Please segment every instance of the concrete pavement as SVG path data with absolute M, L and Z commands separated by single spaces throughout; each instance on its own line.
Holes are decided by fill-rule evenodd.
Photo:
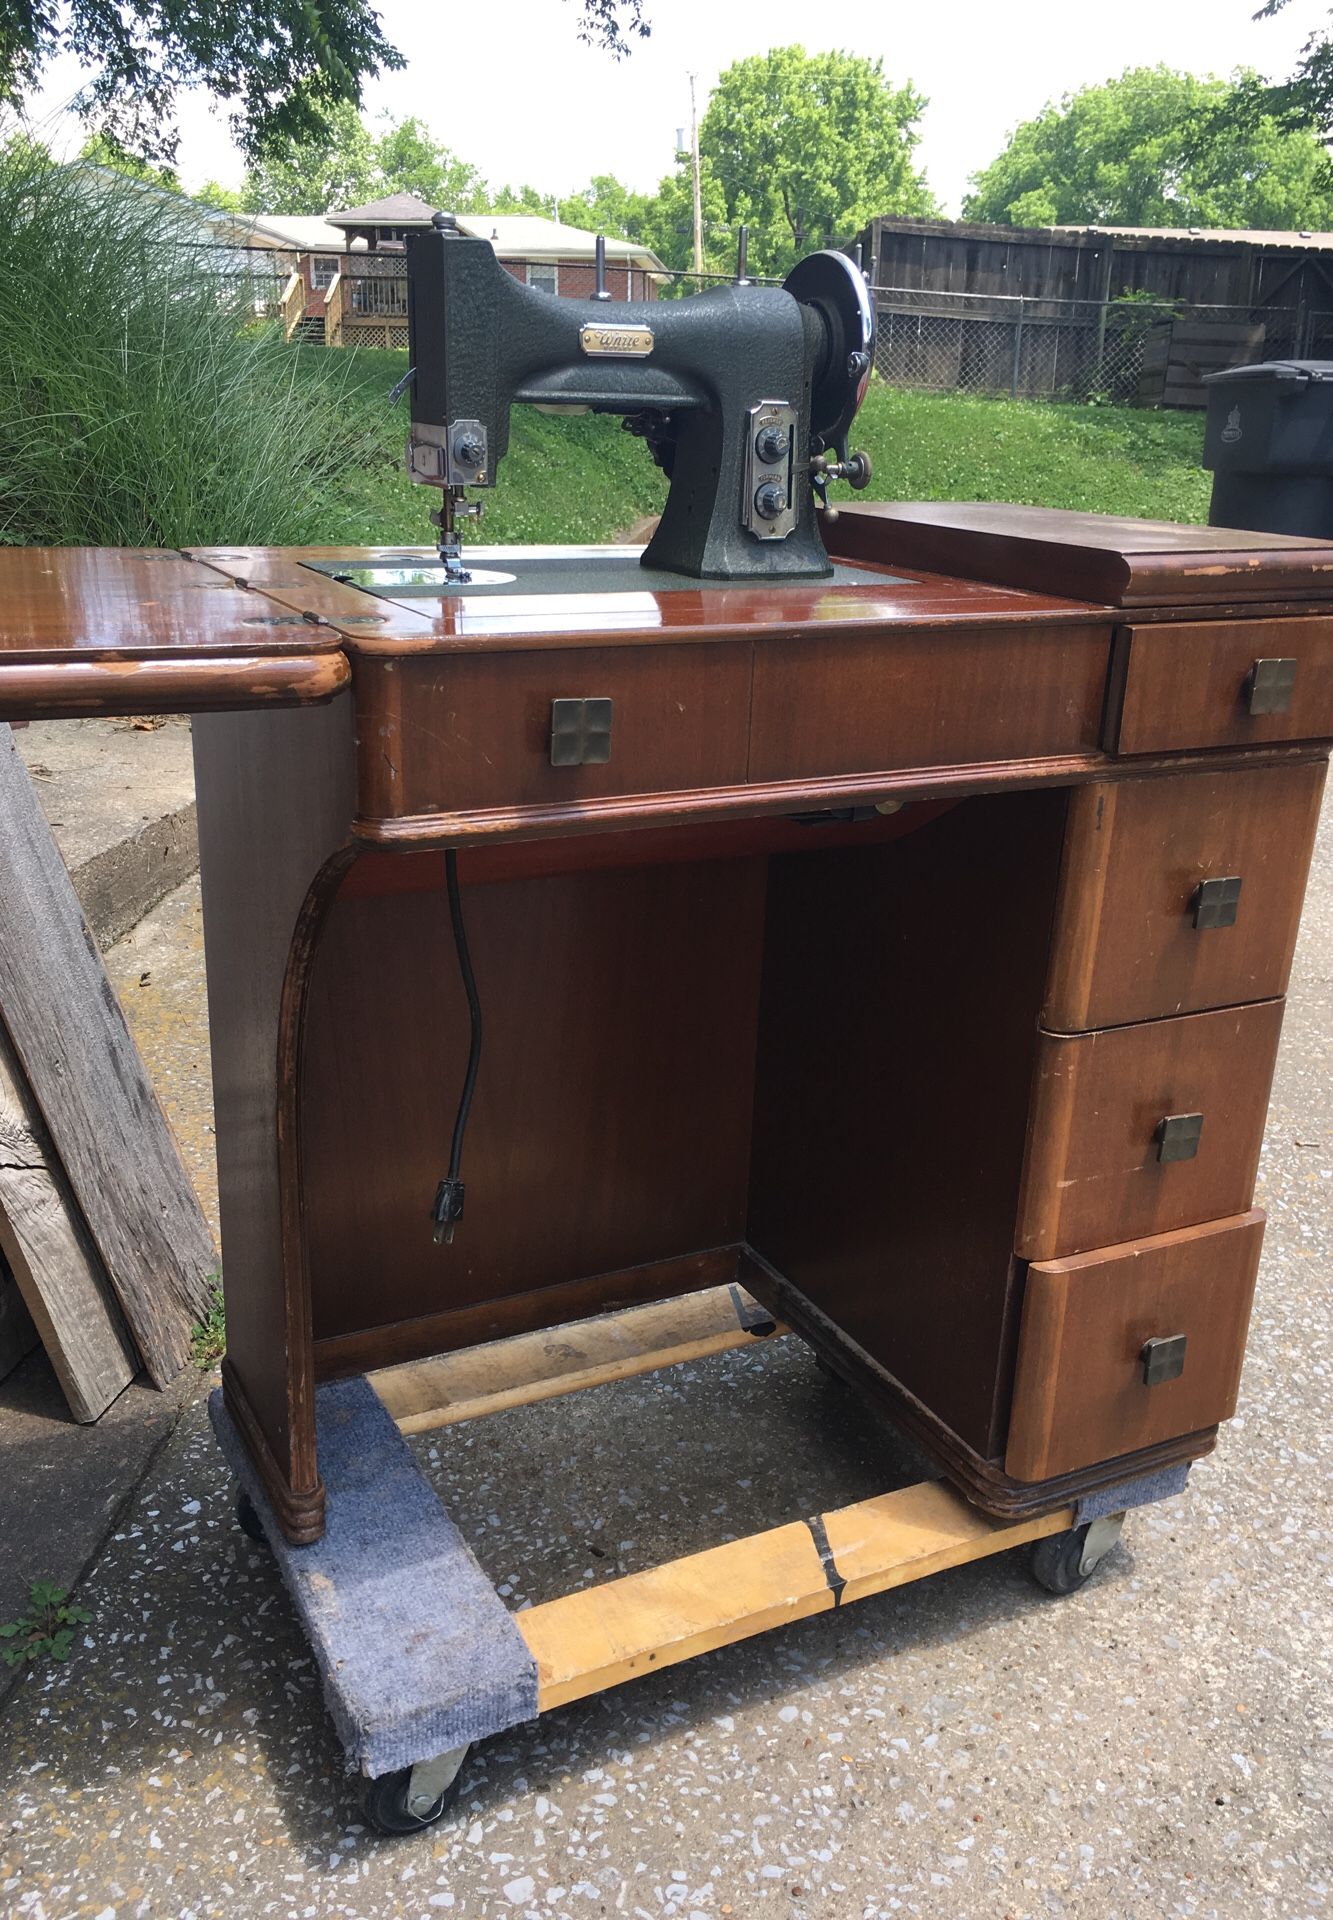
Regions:
M 193 924 L 180 921 L 181 908 L 158 904 L 198 867 L 189 721 L 175 718 L 164 721 L 88 720 L 35 723 L 14 736 L 71 876 L 93 936 L 104 950 L 108 972 L 150 1056 L 150 1070 L 187 1142 L 185 1155 L 216 1233 L 207 1052 L 196 900 Z M 74 1426 L 49 1363 L 38 1347 L 0 1385 L 0 1622 L 18 1614 L 34 1578 L 69 1587 L 80 1578 L 176 1420 L 181 1403 L 200 1392 L 198 1375 L 184 1374 L 167 1395 L 136 1383 L 93 1426 Z M 10 1669 L 0 1666 L 0 1696 L 11 1682 Z
M 1181 1498 L 1131 1517 L 1123 1541 L 1082 1594 L 1056 1601 L 1036 1590 L 1017 1555 L 959 1570 L 660 1674 L 521 1728 L 472 1756 L 459 1809 L 425 1836 L 386 1842 L 367 1831 L 322 1710 L 309 1660 L 267 1556 L 234 1528 L 226 1475 L 198 1407 L 188 1409 L 82 1589 L 95 1620 L 69 1667 L 26 1676 L 0 1713 L 0 1909 L 28 1920 L 203 1920 L 209 1915 L 555 1917 L 809 1914 L 859 1920 L 888 1915 L 1312 1920 L 1333 1910 L 1333 1261 L 1333 819 L 1325 818 L 1295 973 L 1260 1180 L 1270 1220 L 1239 1417 Z M 916 1476 L 911 1454 L 785 1341 L 422 1438 L 421 1454 L 478 1557 L 515 1606 Z
M 93 934 L 104 950 L 122 937 L 169 892 L 197 871 L 198 855 L 190 724 L 187 716 L 37 722 L 15 731 L 14 737 L 63 856 Z

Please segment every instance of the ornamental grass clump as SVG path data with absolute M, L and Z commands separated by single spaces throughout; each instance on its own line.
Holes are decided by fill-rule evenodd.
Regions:
M 343 532 L 339 482 L 361 454 L 366 424 L 340 407 L 341 377 L 303 380 L 277 326 L 256 316 L 256 281 L 245 273 L 245 255 L 201 238 L 198 218 L 172 196 L 97 168 L 58 164 L 19 139 L 0 148 L 0 543 L 159 546 L 298 543 L 337 540 Z

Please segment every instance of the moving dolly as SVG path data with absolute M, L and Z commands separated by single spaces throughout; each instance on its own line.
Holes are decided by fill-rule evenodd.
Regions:
M 460 1793 L 468 1749 L 479 1739 L 660 1668 L 983 1557 L 1029 1545 L 1033 1576 L 1049 1593 L 1069 1594 L 1083 1585 L 1119 1537 L 1124 1512 L 1107 1510 L 1117 1491 L 1044 1515 L 1005 1523 L 982 1514 L 941 1481 L 926 1481 L 778 1526 L 510 1614 L 481 1571 L 400 1438 L 782 1336 L 787 1330 L 738 1287 L 730 1286 L 399 1367 L 320 1389 L 318 1416 L 328 1498 L 328 1526 L 322 1542 L 295 1550 L 286 1544 L 217 1392 L 210 1407 L 218 1436 L 240 1480 L 238 1518 L 247 1535 L 271 1542 L 320 1666 L 328 1702 L 352 1765 L 366 1776 L 365 1812 L 382 1834 L 411 1834 L 443 1818 Z M 1118 1490 L 1134 1503 L 1180 1490 L 1187 1468 Z

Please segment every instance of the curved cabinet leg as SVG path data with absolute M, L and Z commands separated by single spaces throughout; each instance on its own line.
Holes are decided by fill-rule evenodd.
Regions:
M 196 715 L 194 733 L 228 1344 L 222 1375 L 228 1408 L 253 1457 L 288 1540 L 307 1544 L 322 1533 L 324 1497 L 316 1460 L 309 1287 L 301 1208 L 296 1120 L 300 1037 L 306 980 L 328 901 L 349 859 L 348 828 L 354 805 L 354 753 L 350 696 L 343 695 L 324 708 Z

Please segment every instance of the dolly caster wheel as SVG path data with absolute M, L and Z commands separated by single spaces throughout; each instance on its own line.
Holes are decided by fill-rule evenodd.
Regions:
M 235 1504 L 235 1515 L 237 1523 L 245 1535 L 250 1539 L 261 1545 L 267 1545 L 267 1536 L 258 1512 L 251 1497 L 245 1489 L 241 1487 L 237 1494 Z
M 1038 1541 L 1033 1547 L 1030 1568 L 1036 1582 L 1053 1595 L 1063 1596 L 1076 1592 L 1084 1585 L 1119 1538 L 1124 1516 L 1120 1514 L 1102 1518 L 1082 1526 Z
M 371 1825 L 380 1833 L 388 1836 L 412 1834 L 426 1829 L 444 1817 L 457 1801 L 461 1788 L 462 1765 L 468 1750 L 464 1747 L 423 1763 L 370 1780 L 365 1794 L 364 1808 Z

